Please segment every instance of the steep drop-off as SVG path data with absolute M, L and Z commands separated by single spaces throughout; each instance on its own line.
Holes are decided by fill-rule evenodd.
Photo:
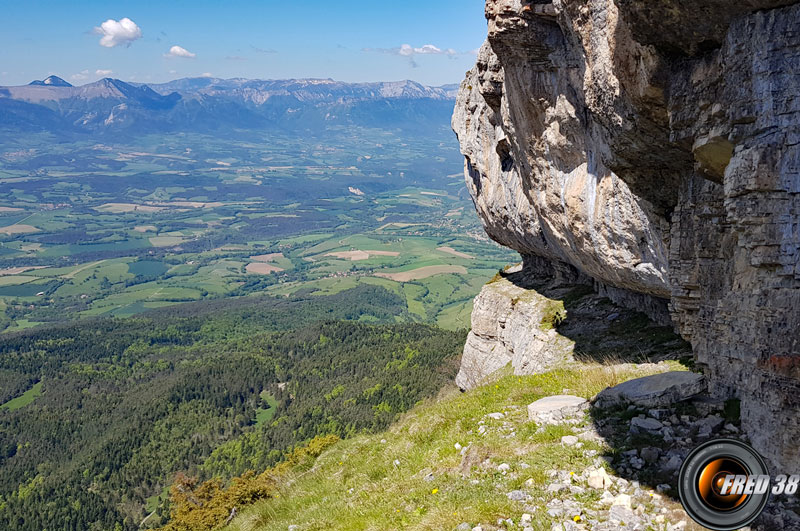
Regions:
M 786 0 L 635 2 L 631 0 L 556 0 L 551 3 L 487 0 L 488 38 L 459 92 L 453 122 L 465 159 L 467 185 L 488 235 L 522 254 L 524 268 L 541 270 L 543 258 L 554 277 L 587 280 L 616 303 L 635 307 L 661 323 L 669 320 L 690 344 L 715 396 L 742 400 L 742 423 L 753 443 L 775 466 L 800 470 L 796 442 L 800 433 L 800 162 L 800 5 Z M 465 360 L 491 356 L 495 349 L 484 341 L 480 353 L 467 344 Z M 477 301 L 473 323 L 493 310 Z

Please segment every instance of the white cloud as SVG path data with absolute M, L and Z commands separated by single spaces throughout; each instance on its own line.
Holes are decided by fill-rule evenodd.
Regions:
M 403 44 L 398 48 L 396 53 L 403 56 L 424 55 L 457 55 L 456 51 L 450 48 L 450 49 L 443 50 L 431 44 L 426 44 L 421 47 L 413 47 L 408 44 Z
M 376 52 L 402 56 L 407 57 L 412 57 L 415 55 L 443 55 L 452 56 L 459 55 L 459 52 L 451 48 L 443 49 L 431 44 L 426 44 L 420 47 L 414 47 L 408 44 L 402 44 L 401 46 L 393 48 L 364 48 L 363 51 L 370 52 Z
M 200 77 L 206 78 L 210 78 L 214 77 L 211 73 L 207 72 L 200 74 L 199 78 Z
M 113 71 L 109 69 L 97 69 L 95 73 L 95 75 L 99 76 L 106 77 L 114 73 L 113 72 Z
M 451 48 L 443 49 L 431 44 L 426 44 L 420 47 L 414 47 L 409 44 L 402 44 L 401 46 L 393 48 L 364 48 L 363 51 L 368 52 L 375 52 L 401 56 L 408 58 L 411 66 L 415 68 L 418 66 L 414 58 L 416 55 L 443 55 L 452 58 L 463 54 Z
M 109 48 L 121 45 L 130 46 L 131 43 L 142 37 L 142 32 L 138 25 L 130 19 L 126 17 L 118 21 L 111 19 L 104 22 L 98 27 L 94 27 L 94 33 L 102 36 L 99 42 L 100 45 Z
M 84 70 L 79 73 L 74 74 L 69 77 L 73 80 L 76 81 L 86 80 L 88 78 L 89 72 L 88 70 Z
M 181 46 L 173 45 L 167 54 L 165 54 L 165 57 L 195 58 L 197 54 L 190 52 Z

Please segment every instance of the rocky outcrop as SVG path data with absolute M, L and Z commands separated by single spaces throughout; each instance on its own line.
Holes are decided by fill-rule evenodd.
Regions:
M 562 362 L 572 359 L 574 342 L 558 332 L 553 325 L 553 320 L 558 320 L 564 311 L 562 302 L 550 298 L 533 289 L 529 289 L 502 278 L 498 278 L 483 289 L 473 302 L 478 311 L 473 311 L 471 326 L 456 382 L 463 390 L 480 384 L 491 374 L 511 363 L 516 374 L 532 374 L 544 371 Z
M 467 185 L 489 237 L 523 254 L 551 262 L 554 272 L 573 271 L 620 304 L 632 304 L 657 320 L 668 310 L 676 329 L 690 344 L 715 396 L 741 398 L 743 428 L 750 433 L 754 446 L 775 464 L 796 470 L 800 465 L 794 443 L 800 434 L 800 148 L 800 4 L 784 0 L 635 2 L 631 0 L 586 0 L 542 2 L 487 0 L 488 38 L 459 92 L 453 122 L 465 159 Z M 486 338 L 486 304 L 476 304 L 478 336 Z M 467 349 L 474 353 L 508 347 L 508 340 Z M 512 312 L 505 319 L 518 327 Z M 545 346 L 543 360 L 552 357 Z
M 596 293 L 585 283 L 586 279 L 567 268 L 555 272 L 539 259 L 528 257 L 525 263 L 507 268 L 484 287 L 474 302 L 471 329 L 467 338 L 456 383 L 464 390 L 484 383 L 489 376 L 509 364 L 515 374 L 536 374 L 573 360 L 588 361 L 630 360 L 639 361 L 644 358 L 655 361 L 689 355 L 689 345 L 675 334 L 671 327 L 650 320 L 641 312 L 617 305 L 604 293 Z

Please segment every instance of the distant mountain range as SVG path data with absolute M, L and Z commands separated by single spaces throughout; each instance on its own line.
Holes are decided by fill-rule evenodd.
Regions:
M 279 128 L 318 130 L 333 126 L 352 125 L 398 128 L 423 128 L 448 124 L 458 85 L 431 87 L 411 81 L 372 83 L 347 83 L 324 79 L 265 80 L 202 78 L 186 78 L 160 84 L 128 83 L 117 79 L 107 78 L 77 87 L 54 75 L 26 85 L 0 87 L 0 131 L 29 132 L 43 131 L 66 137 L 111 134 L 139 134 L 153 132 L 184 131 L 210 132 L 228 129 Z

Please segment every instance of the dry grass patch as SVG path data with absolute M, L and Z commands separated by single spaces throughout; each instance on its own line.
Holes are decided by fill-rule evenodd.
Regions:
M 436 247 L 436 250 L 454 256 L 461 258 L 469 259 L 473 259 L 473 256 L 456 250 L 451 247 L 447 246 Z
M 280 258 L 283 258 L 283 255 L 280 251 L 275 253 L 271 253 L 252 256 L 251 255 L 250 259 L 257 262 L 266 262 L 273 261 Z
M 35 232 L 39 232 L 39 229 L 31 225 L 23 224 L 15 224 L 0 228 L 0 233 L 9 235 L 31 233 Z
M 41 269 L 47 266 L 22 266 L 20 267 L 15 267 L 0 269 L 0 276 L 4 276 L 17 275 L 25 272 L 30 270 Z
M 143 233 L 148 232 L 157 232 L 157 228 L 153 225 L 141 225 L 139 226 L 135 226 L 133 230 L 137 232 Z
M 259 274 L 271 274 L 269 273 L 284 271 L 284 269 L 273 265 L 262 262 L 252 262 L 247 265 L 245 269 L 248 273 Z
M 369 259 L 372 255 L 379 256 L 389 256 L 394 257 L 399 256 L 400 252 L 370 250 L 353 250 L 349 251 L 341 251 L 328 253 L 325 255 L 347 260 L 356 261 Z
M 376 273 L 373 275 L 380 277 L 400 282 L 405 282 L 427 278 L 435 275 L 449 273 L 466 274 L 467 270 L 463 266 L 455 265 L 438 265 L 434 266 L 427 266 L 403 272 L 391 273 Z

